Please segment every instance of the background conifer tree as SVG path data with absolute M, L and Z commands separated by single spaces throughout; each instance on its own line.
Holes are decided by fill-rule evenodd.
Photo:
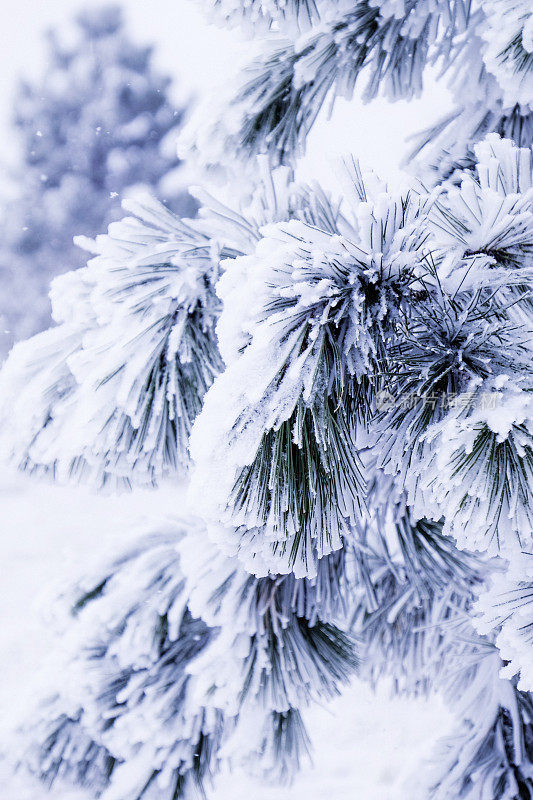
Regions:
M 120 7 L 110 5 L 91 7 L 79 13 L 69 39 L 51 30 L 48 35 L 48 63 L 41 79 L 22 82 L 14 105 L 15 136 L 22 149 L 21 162 L 12 175 L 15 199 L 5 204 L 2 213 L 2 247 L 0 253 L 0 277 L 5 290 L 2 294 L 0 345 L 4 355 L 12 343 L 50 325 L 50 310 L 46 291 L 52 277 L 84 263 L 85 255 L 72 241 L 75 235 L 94 236 L 121 215 L 120 203 L 126 192 L 146 186 L 174 210 L 191 213 L 195 206 L 180 182 L 174 137 L 183 119 L 183 109 L 175 107 L 169 97 L 170 78 L 158 73 L 151 64 L 152 48 L 135 44 L 126 32 Z

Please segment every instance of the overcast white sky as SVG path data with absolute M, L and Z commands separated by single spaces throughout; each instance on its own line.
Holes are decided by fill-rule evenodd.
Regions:
M 337 101 L 332 120 L 327 122 L 324 115 L 310 137 L 303 175 L 329 181 L 331 173 L 330 159 L 351 152 L 385 177 L 396 171 L 400 160 L 406 149 L 404 142 L 406 136 L 423 128 L 444 113 L 450 102 L 444 87 L 430 84 L 420 100 L 393 104 L 381 99 L 366 107 L 356 102 Z M 237 34 L 206 23 L 202 7 L 208 7 L 210 0 L 125 0 L 122 4 L 132 34 L 139 40 L 156 43 L 156 61 L 165 71 L 170 72 L 184 89 L 196 92 L 206 92 L 231 78 L 239 61 L 238 53 L 250 45 L 240 41 Z M 18 77 L 36 75 L 42 67 L 45 53 L 41 34 L 46 28 L 63 24 L 83 5 L 101 5 L 95 0 L 4 0 L 0 4 L 0 161 L 7 162 L 15 156 L 16 146 L 10 126 L 10 104 Z

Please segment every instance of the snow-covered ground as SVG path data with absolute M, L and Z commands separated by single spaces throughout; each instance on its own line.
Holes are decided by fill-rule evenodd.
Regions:
M 46 610 L 57 586 L 77 577 L 92 560 L 111 552 L 139 526 L 161 517 L 162 513 L 178 514 L 183 503 L 182 494 L 174 487 L 117 496 L 99 496 L 84 488 L 60 487 L 3 470 L 0 474 L 0 736 L 4 742 L 18 718 L 30 718 L 35 699 L 32 687 L 38 679 L 40 667 L 50 650 L 61 646 L 47 621 Z M 355 684 L 330 704 L 310 710 L 308 721 L 314 745 L 314 767 L 303 770 L 292 787 L 273 787 L 240 773 L 221 774 L 212 793 L 212 800 L 324 800 L 411 800 L 413 793 L 402 786 L 419 760 L 429 753 L 436 737 L 444 732 L 450 723 L 439 702 L 391 700 L 385 690 L 375 696 L 366 685 Z M 49 794 L 29 777 L 20 775 L 13 777 L 7 761 L 0 761 L 0 800 L 76 800 L 85 796 L 77 792 L 55 788 Z

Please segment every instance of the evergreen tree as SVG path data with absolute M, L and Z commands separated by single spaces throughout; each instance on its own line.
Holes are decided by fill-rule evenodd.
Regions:
M 397 692 L 441 691 L 457 717 L 457 728 L 416 780 L 431 800 L 524 800 L 533 797 L 533 590 L 533 401 L 531 277 L 533 264 L 532 15 L 527 3 L 511 0 L 474 5 L 460 0 L 249 3 L 225 0 L 214 5 L 230 21 L 254 25 L 264 38 L 265 53 L 227 114 L 208 134 L 241 159 L 247 191 L 198 192 L 202 208 L 195 219 L 181 219 L 157 203 L 125 205 L 131 215 L 85 245 L 94 255 L 86 267 L 55 280 L 52 291 L 55 327 L 14 348 L 0 376 L 2 448 L 22 467 L 124 485 L 190 472 L 190 499 L 197 518 L 165 522 L 64 597 L 71 613 L 71 643 L 58 690 L 28 727 L 24 760 L 47 784 L 65 778 L 108 800 L 176 800 L 200 794 L 223 759 L 244 763 L 272 779 L 289 780 L 308 750 L 304 719 L 307 703 L 333 694 L 355 674 L 373 681 L 389 675 Z M 455 70 L 462 107 L 428 136 L 438 159 L 427 158 L 425 185 L 415 178 L 396 191 L 352 161 L 336 196 L 294 181 L 293 165 L 326 94 L 350 94 L 361 77 L 369 101 L 383 88 L 395 98 L 419 91 L 426 63 L 439 61 Z
M 133 44 L 125 30 L 119 6 L 98 6 L 78 13 L 74 34 L 66 42 L 54 32 L 48 33 L 48 64 L 42 77 L 34 82 L 23 82 L 15 101 L 14 113 L 15 133 L 22 148 L 21 163 L 13 176 L 17 197 L 3 209 L 0 273 L 3 287 L 1 313 L 4 332 L 0 346 L 4 354 L 14 340 L 25 338 L 51 324 L 47 288 L 53 276 L 84 264 L 85 255 L 73 242 L 74 235 L 94 236 L 121 215 L 120 198 L 135 187 L 148 187 L 177 212 L 191 213 L 195 206 L 172 173 L 178 169 L 179 161 L 175 154 L 175 136 L 183 118 L 183 110 L 174 108 L 168 97 L 170 78 L 157 73 L 151 65 L 152 48 Z

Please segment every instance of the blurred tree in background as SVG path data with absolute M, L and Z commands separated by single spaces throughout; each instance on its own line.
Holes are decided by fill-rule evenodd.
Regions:
M 157 72 L 152 65 L 152 48 L 133 44 L 126 33 L 120 7 L 109 5 L 84 10 L 75 18 L 75 36 L 69 41 L 49 31 L 49 64 L 38 82 L 23 82 L 13 108 L 16 134 L 22 148 L 22 159 L 14 174 L 16 198 L 4 208 L 1 225 L 0 274 L 2 289 L 0 300 L 0 354 L 5 354 L 13 342 L 45 328 L 50 323 L 49 282 L 55 275 L 84 264 L 88 256 L 73 243 L 73 235 L 94 236 L 121 216 L 120 199 L 146 186 L 173 210 L 185 215 L 194 212 L 194 202 L 183 187 L 179 173 L 180 161 L 176 154 L 175 135 L 183 120 L 183 109 L 175 108 L 169 99 L 170 78 Z

